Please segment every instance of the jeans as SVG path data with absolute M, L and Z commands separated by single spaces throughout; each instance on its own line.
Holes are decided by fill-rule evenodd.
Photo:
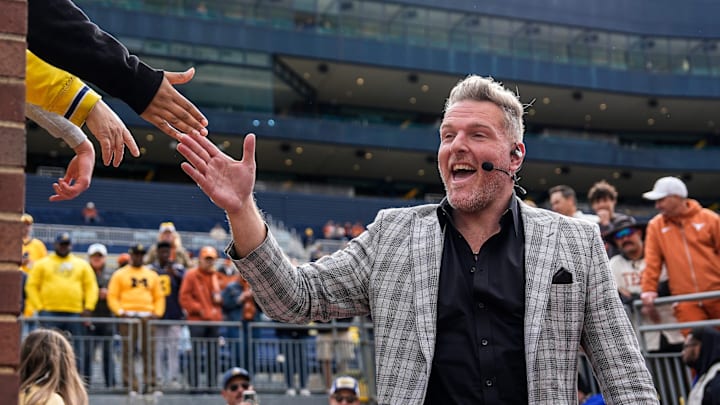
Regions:
M 73 318 L 78 320 L 66 321 L 43 321 L 41 325 L 42 327 L 50 329 L 56 329 L 63 332 L 67 336 L 71 343 L 76 356 L 76 361 L 77 369 L 84 375 L 85 375 L 81 361 L 85 348 L 85 334 L 81 315 L 80 313 L 45 311 L 39 311 L 39 317 L 54 317 Z

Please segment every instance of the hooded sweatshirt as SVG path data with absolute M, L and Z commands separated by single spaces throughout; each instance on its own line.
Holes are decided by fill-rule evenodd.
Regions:
M 657 291 L 658 282 L 664 262 L 667 267 L 670 292 L 674 295 L 720 290 L 720 218 L 716 213 L 704 208 L 695 200 L 687 199 L 688 209 L 686 213 L 677 217 L 668 218 L 659 213 L 648 223 L 645 245 L 645 257 L 646 267 L 642 276 L 642 292 Z
M 696 363 L 693 366 L 697 373 L 698 378 L 689 395 L 687 405 L 711 405 L 720 404 L 720 362 L 720 332 L 712 328 L 695 328 L 692 332 L 693 337 L 701 342 L 700 353 Z

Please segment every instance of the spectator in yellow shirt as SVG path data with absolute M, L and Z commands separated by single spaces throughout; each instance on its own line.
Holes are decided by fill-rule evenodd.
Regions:
M 72 254 L 72 246 L 70 234 L 64 231 L 56 236 L 53 253 L 35 262 L 27 282 L 25 290 L 31 306 L 41 317 L 53 317 L 64 318 L 64 320 L 42 322 L 46 328 L 56 328 L 67 332 L 71 334 L 73 345 L 79 359 L 84 349 L 81 345 L 82 341 L 78 337 L 83 335 L 83 322 L 81 317 L 88 317 L 94 309 L 98 299 L 98 287 L 94 273 L 88 262 Z
M 123 336 L 122 345 L 122 359 L 130 359 L 130 343 L 139 342 L 143 357 L 144 388 L 148 394 L 154 392 L 156 387 L 156 378 L 152 352 L 152 346 L 147 331 L 149 319 L 158 319 L 162 317 L 165 311 L 165 297 L 158 274 L 148 267 L 143 265 L 143 259 L 147 249 L 141 244 L 130 247 L 130 263 L 114 272 L 108 285 L 107 300 L 108 306 L 114 315 L 123 318 L 133 318 L 140 319 L 142 327 L 138 329 L 135 324 L 131 329 L 128 323 L 120 323 L 119 328 L 120 335 Z M 130 373 L 132 368 L 128 361 L 123 361 L 123 386 L 128 386 Z M 137 379 L 133 379 L 132 391 L 139 392 L 139 383 Z
M 20 269 L 28 275 L 35 261 L 47 256 L 47 249 L 45 245 L 41 240 L 32 237 L 32 227 L 34 220 L 32 216 L 28 214 L 24 214 L 20 217 L 23 224 L 22 247 L 22 260 Z M 25 317 L 29 317 L 35 312 L 24 294 L 23 295 L 24 304 L 23 309 L 23 314 Z M 27 280 L 27 276 L 24 276 L 23 291 L 24 293 L 24 286 Z
M 23 224 L 22 232 L 23 231 L 22 239 L 23 243 L 22 250 L 22 258 L 21 269 L 28 274 L 34 263 L 34 262 L 48 255 L 46 246 L 41 240 L 32 237 L 32 227 L 34 220 L 32 216 L 28 214 L 24 214 L 20 217 Z

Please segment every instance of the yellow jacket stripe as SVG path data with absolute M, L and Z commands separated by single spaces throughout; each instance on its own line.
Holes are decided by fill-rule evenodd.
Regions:
M 65 71 L 51 65 L 36 56 L 31 51 L 26 51 L 27 60 L 26 65 L 26 98 L 28 103 L 35 104 L 46 110 L 63 116 L 79 127 L 83 125 L 88 115 L 97 102 L 101 99 L 100 95 L 90 88 L 79 78 Z

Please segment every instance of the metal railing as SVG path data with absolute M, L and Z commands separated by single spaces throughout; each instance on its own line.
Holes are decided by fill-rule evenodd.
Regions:
M 140 320 L 127 318 L 95 318 L 73 317 L 38 316 L 29 318 L 21 318 L 22 328 L 22 338 L 31 331 L 39 327 L 59 329 L 69 338 L 75 353 L 76 363 L 79 373 L 87 380 L 90 393 L 113 393 L 128 392 L 139 380 L 137 372 L 129 373 L 125 380 L 122 371 L 126 364 L 135 364 L 135 354 L 128 351 L 124 357 L 122 347 L 134 347 L 138 344 L 134 338 L 142 328 Z M 73 334 L 73 327 L 77 327 L 82 332 L 78 334 Z M 128 331 L 125 335 L 120 335 L 121 330 Z M 97 357 L 98 353 L 99 350 L 101 357 Z
M 70 337 L 77 356 L 78 369 L 87 379 L 90 393 L 130 392 L 150 389 L 188 394 L 210 392 L 217 392 L 222 373 L 231 367 L 240 366 L 249 370 L 255 387 L 259 392 L 278 393 L 291 389 L 322 393 L 327 392 L 332 377 L 341 374 L 354 375 L 361 383 L 361 395 L 366 401 L 375 397 L 375 361 L 372 323 L 362 319 L 349 323 L 332 322 L 327 324 L 296 325 L 273 322 L 202 322 L 108 318 L 54 317 L 45 316 L 22 319 L 24 332 L 34 327 L 76 323 L 81 325 L 84 332 Z M 636 328 L 641 348 L 663 404 L 679 404 L 687 397 L 691 384 L 690 372 L 682 363 L 679 353 L 649 353 L 644 333 L 707 326 L 720 326 L 720 320 L 646 325 L 639 314 L 640 300 L 633 303 Z M 720 298 L 719 291 L 657 298 L 656 306 L 678 302 Z M 579 356 L 579 372 L 586 377 L 592 376 L 592 368 L 585 356 Z M 146 347 L 144 351 L 128 350 L 140 346 L 144 339 Z M 588 377 L 594 390 L 598 390 L 597 384 Z
M 635 300 L 632 305 L 635 324 L 639 343 L 649 369 L 653 376 L 656 388 L 664 404 L 678 404 L 683 402 L 687 397 L 691 387 L 692 376 L 688 368 L 682 363 L 681 354 L 676 352 L 672 353 L 650 353 L 648 349 L 645 334 L 649 332 L 659 332 L 700 327 L 720 327 L 720 319 L 690 322 L 681 322 L 657 324 L 644 324 L 644 320 L 641 314 L 642 300 Z M 708 292 L 660 297 L 655 300 L 655 306 L 670 305 L 680 302 L 706 300 L 720 298 L 720 291 Z
M 232 367 L 239 366 L 249 370 L 256 391 L 270 393 L 283 393 L 290 389 L 326 394 L 335 375 L 352 375 L 360 381 L 363 398 L 373 398 L 375 393 L 374 378 L 374 350 L 371 338 L 372 326 L 367 322 L 295 325 L 272 322 L 206 322 L 159 320 L 145 320 L 125 318 L 96 318 L 39 316 L 23 319 L 23 337 L 34 328 L 44 327 L 61 329 L 65 332 L 74 348 L 78 370 L 87 382 L 89 394 L 145 392 L 197 393 L 218 392 L 223 372 Z

